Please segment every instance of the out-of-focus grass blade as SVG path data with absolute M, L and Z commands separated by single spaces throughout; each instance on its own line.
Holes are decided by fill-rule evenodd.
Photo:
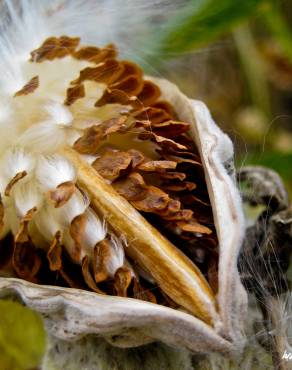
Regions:
M 42 321 L 39 315 L 36 313 L 16 302 L 7 300 L 0 300 L 0 370 L 26 370 L 36 368 L 40 363 L 45 351 L 46 343 L 46 336 Z
M 229 31 L 236 25 L 250 17 L 257 15 L 264 5 L 268 4 L 271 0 L 190 0 L 188 4 L 177 16 L 169 20 L 169 22 L 164 28 L 164 30 L 155 40 L 151 40 L 153 53 L 160 56 L 167 57 L 172 57 L 178 53 L 185 52 L 200 47 Z

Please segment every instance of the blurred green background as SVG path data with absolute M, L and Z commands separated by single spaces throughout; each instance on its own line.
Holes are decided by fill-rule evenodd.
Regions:
M 152 36 L 147 44 L 150 51 L 147 63 L 158 70 L 160 74 L 176 83 L 188 96 L 203 100 L 209 107 L 216 121 L 234 140 L 236 152 L 236 163 L 238 167 L 249 164 L 260 164 L 274 169 L 281 175 L 292 195 L 292 25 L 292 0 L 190 0 L 184 2 L 180 10 L 169 18 L 165 25 L 156 32 L 152 32 Z

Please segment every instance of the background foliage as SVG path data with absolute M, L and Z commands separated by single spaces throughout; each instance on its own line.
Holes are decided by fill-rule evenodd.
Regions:
M 286 0 L 188 0 L 176 15 L 171 17 L 159 33 L 152 32 L 147 44 L 149 48 L 149 65 L 155 65 L 159 73 L 175 81 L 185 93 L 192 97 L 205 100 L 216 120 L 233 139 L 235 144 L 237 165 L 255 164 L 266 165 L 278 171 L 292 193 L 292 122 L 292 32 L 291 28 L 292 12 L 292 1 Z

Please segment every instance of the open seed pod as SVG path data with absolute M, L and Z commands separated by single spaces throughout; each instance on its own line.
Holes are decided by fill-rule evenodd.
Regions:
M 80 45 L 80 39 L 63 36 L 48 38 L 34 50 L 20 66 L 22 78 L 17 81 L 14 91 L 1 91 L 2 115 L 0 125 L 10 124 L 9 137 L 1 141 L 0 161 L 1 221 L 1 296 L 15 293 L 30 307 L 44 314 L 48 330 L 58 337 L 70 339 L 95 332 L 118 346 L 135 346 L 157 340 L 199 352 L 217 351 L 230 356 L 243 345 L 242 323 L 246 305 L 246 295 L 239 280 L 237 258 L 243 235 L 243 221 L 240 198 L 233 179 L 232 159 L 233 151 L 231 142 L 215 124 L 203 103 L 188 99 L 171 82 L 145 76 L 137 65 L 129 61 L 118 61 L 116 48 L 112 44 L 102 48 Z

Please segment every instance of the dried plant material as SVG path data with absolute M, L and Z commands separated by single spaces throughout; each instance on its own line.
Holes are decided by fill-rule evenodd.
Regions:
M 140 151 L 133 149 L 131 149 L 127 151 L 131 157 L 131 163 L 133 168 L 135 168 L 141 164 L 143 162 L 145 157 L 144 156 Z
M 175 110 L 173 105 L 168 102 L 164 100 L 162 100 L 158 99 L 160 100 L 150 105 L 155 109 L 159 109 L 163 110 L 168 113 L 168 115 L 172 118 L 170 119 L 175 119 L 177 118 L 177 114 Z
M 142 171 L 151 172 L 163 172 L 166 170 L 171 170 L 176 168 L 177 164 L 177 163 L 173 161 L 158 160 L 156 161 L 149 161 L 141 163 L 137 168 Z
M 125 92 L 129 97 L 138 95 L 141 91 L 143 87 L 143 81 L 139 75 L 138 76 L 134 75 L 130 75 L 122 80 L 120 80 L 110 86 L 110 88 L 116 89 Z
M 184 182 L 176 183 L 171 183 L 163 184 L 163 188 L 168 191 L 176 192 L 187 191 L 189 192 L 195 189 L 197 185 L 191 182 L 185 181 Z
M 92 46 L 83 47 L 76 51 L 73 55 L 76 59 L 83 60 L 97 64 L 102 62 L 106 60 L 107 59 L 112 59 L 116 57 L 117 53 L 115 46 L 113 44 L 109 44 L 103 48 L 92 47 Z
M 75 191 L 76 190 L 74 182 L 70 181 L 68 181 L 56 186 L 58 187 L 54 190 L 50 190 L 48 194 L 50 199 L 53 203 L 55 208 L 58 208 L 63 206 L 71 198 Z
M 74 86 L 67 89 L 67 95 L 66 99 L 64 103 L 66 105 L 71 105 L 77 100 L 81 98 L 85 97 L 85 89 L 83 84 L 78 84 Z
M 158 174 L 158 175 L 164 179 L 169 180 L 177 180 L 181 181 L 185 180 L 186 176 L 186 174 L 181 172 L 163 172 Z
M 122 74 L 124 70 L 122 64 L 114 59 L 109 59 L 104 62 L 99 64 L 95 67 L 87 67 L 80 71 L 79 78 L 71 82 L 71 84 L 80 84 L 86 80 L 93 81 L 100 83 L 111 84 L 115 82 Z
M 118 296 L 123 297 L 127 297 L 127 291 L 131 282 L 132 278 L 132 275 L 130 270 L 126 267 L 120 267 L 116 272 L 114 278 L 114 286 L 116 290 Z
M 43 44 L 37 49 L 31 52 L 31 61 L 36 62 L 42 62 L 46 60 L 52 60 L 56 58 L 62 58 L 73 53 L 80 41 L 79 37 L 72 38 L 65 36 L 58 37 L 60 38 L 55 37 L 51 37 L 45 40 Z
M 117 233 L 127 236 L 128 245 L 126 251 L 129 256 L 140 263 L 145 270 L 150 271 L 154 278 L 165 292 L 175 301 L 183 306 L 209 324 L 213 322 L 214 315 L 216 315 L 215 298 L 208 284 L 199 269 L 144 219 L 140 214 L 135 211 L 127 201 L 116 193 L 92 167 L 80 159 L 79 155 L 73 150 L 66 149 L 64 153 L 78 169 L 78 180 L 81 186 L 86 188 L 92 197 L 92 203 L 96 210 L 106 215 L 110 215 L 107 220 Z M 165 202 L 167 195 L 163 195 L 158 191 L 159 195 L 150 206 L 154 207 L 161 205 Z M 185 271 L 182 275 L 177 271 Z M 125 213 L 130 217 L 124 218 Z M 163 257 L 170 256 L 167 260 Z M 153 194 L 157 191 L 153 189 Z
M 146 195 L 144 199 L 140 200 L 133 201 L 131 202 L 134 206 L 137 209 L 144 212 L 157 212 L 165 208 L 169 202 L 169 198 L 168 194 L 167 194 L 158 188 L 153 186 L 148 186 L 147 189 Z
M 127 169 L 128 169 L 131 163 L 132 159 L 130 154 L 126 152 L 116 151 L 107 151 L 94 161 L 92 165 L 95 170 L 104 178 L 113 181 L 120 177 L 121 173 Z
M 63 285 L 100 293 L 104 290 L 105 295 L 79 291 L 75 296 L 74 306 L 87 307 L 87 315 L 80 316 L 82 329 L 116 333 L 110 326 L 113 312 L 118 335 L 122 335 L 126 324 L 130 333 L 134 323 L 136 334 L 144 326 L 152 339 L 170 340 L 175 345 L 183 345 L 192 350 L 219 351 L 227 353 L 240 336 L 241 329 L 237 322 L 244 299 L 237 273 L 236 258 L 241 239 L 241 213 L 236 191 L 224 167 L 231 156 L 230 143 L 212 122 L 204 106 L 190 101 L 165 81 L 144 77 L 141 69 L 131 62 L 115 60 L 116 50 L 112 47 L 102 49 L 88 47 L 77 49 L 78 39 L 61 37 L 47 39 L 43 45 L 31 54 L 34 61 L 52 60 L 41 65 L 30 63 L 31 73 L 45 80 L 47 88 L 40 105 L 38 93 L 27 96 L 28 105 L 19 107 L 23 99 L 7 99 L 11 104 L 9 121 L 14 122 L 20 135 L 17 145 L 9 142 L 7 154 L 2 160 L 3 170 L 2 189 L 8 186 L 9 197 L 3 201 L 5 214 L 5 231 L 12 232 L 16 241 L 14 274 L 42 284 Z M 24 251 L 31 260 L 33 274 L 21 271 L 20 260 L 27 261 L 20 253 L 20 247 L 26 244 L 32 248 Z M 71 328 L 59 328 L 64 336 L 79 334 L 75 310 L 72 315 Z M 9 190 L 9 181 L 25 170 L 29 176 Z M 70 290 L 58 287 L 58 295 L 67 316 L 65 298 L 71 295 Z M 40 286 L 29 289 L 43 293 L 56 289 Z M 42 256 L 42 264 L 39 271 L 32 255 Z M 126 295 L 131 298 L 141 298 L 159 305 L 125 299 Z M 82 99 L 84 92 L 81 82 L 85 80 L 86 96 Z M 37 116 L 46 121 L 35 124 Z M 109 315 L 103 324 L 102 317 L 105 312 Z M 26 212 L 38 208 L 38 214 Z M 53 61 L 64 56 L 68 56 L 63 61 Z M 116 294 L 123 296 L 112 298 L 107 296 Z M 216 282 L 217 278 L 218 291 L 215 299 Z M 90 322 L 90 316 L 94 313 L 95 318 Z M 14 283 L 17 289 L 22 282 Z M 33 243 L 41 249 L 36 250 Z
M 181 156 L 175 155 L 164 154 L 163 157 L 168 160 L 172 160 L 178 163 L 186 163 L 190 165 L 194 165 L 197 166 L 202 167 L 202 163 L 196 160 L 187 158 Z M 177 152 L 177 154 L 181 154 L 179 153 Z
M 34 92 L 38 87 L 39 85 L 39 78 L 38 76 L 34 76 L 28 83 L 24 85 L 24 87 L 15 93 L 14 97 L 25 95 L 27 95 Z
M 34 207 L 28 211 L 25 216 L 21 219 L 20 224 L 19 230 L 15 236 L 15 243 L 18 244 L 29 242 L 30 238 L 29 239 L 28 227 L 29 223 L 32 219 L 35 213 L 37 212 L 37 208 L 35 207 Z
M 190 222 L 191 219 L 193 215 L 193 211 L 191 210 L 185 209 L 175 212 L 171 213 L 171 212 L 168 214 L 163 216 L 163 220 L 164 219 L 168 221 L 179 221 L 183 220 L 189 222 Z
M 22 172 L 17 173 L 10 181 L 7 185 L 4 192 L 5 196 L 9 196 L 12 188 L 18 181 L 24 178 L 27 174 L 27 172 L 25 171 L 20 171 Z
M 170 139 L 166 138 L 162 136 L 157 135 L 153 132 L 146 132 L 146 131 L 139 134 L 139 138 L 142 140 L 146 140 L 150 139 L 160 145 L 162 148 L 167 147 L 171 147 L 178 150 L 185 150 L 188 148 L 187 147 L 176 142 Z
M 85 130 L 82 136 L 75 142 L 73 146 L 75 150 L 82 154 L 97 154 L 99 149 L 100 143 L 106 136 L 117 131 L 122 130 L 127 119 L 126 115 L 120 117 L 111 119 L 104 122 L 98 125 L 94 125 Z
M 164 121 L 164 122 L 157 124 L 153 123 L 152 127 L 156 134 L 160 136 L 163 136 L 169 138 L 176 137 L 188 131 L 190 126 L 188 123 L 177 121 Z
M 104 294 L 97 286 L 90 270 L 90 268 L 88 256 L 85 256 L 82 261 L 82 273 L 85 281 L 89 288 L 95 292 L 100 294 Z
M 96 107 L 100 107 L 107 104 L 116 104 L 127 105 L 132 106 L 136 108 L 141 108 L 143 104 L 135 97 L 129 97 L 124 91 L 116 89 L 106 89 L 103 95 L 102 96 L 95 104 Z
M 18 276 L 29 281 L 36 282 L 36 276 L 40 269 L 41 265 L 41 258 L 37 253 L 35 248 L 30 242 L 26 241 L 25 242 L 17 243 L 15 245 L 13 255 L 13 265 L 16 272 Z
M 86 216 L 84 213 L 75 217 L 72 221 L 70 225 L 69 232 L 74 242 L 74 249 L 69 251 L 70 256 L 74 262 L 80 262 L 82 246 L 82 240 L 84 236 L 85 228 L 87 220 Z
M 143 288 L 139 282 L 135 277 L 133 280 L 134 281 L 133 286 L 134 297 L 141 300 L 153 303 L 157 303 L 157 301 L 154 294 L 148 289 Z
M 131 174 L 127 176 L 127 178 L 116 181 L 113 184 L 114 189 L 121 195 L 130 201 L 137 201 L 145 198 L 147 194 L 147 186 L 144 181 L 143 177 L 138 173 L 134 172 L 131 173 Z
M 209 228 L 200 224 L 194 219 L 190 220 L 187 221 L 189 222 L 178 222 L 177 224 L 182 231 L 190 232 L 193 233 L 206 234 L 210 234 L 213 232 Z
M 51 271 L 58 271 L 61 269 L 62 265 L 62 257 L 61 259 L 62 252 L 61 233 L 60 231 L 57 231 L 55 235 L 47 253 L 47 258 L 49 262 L 49 266 Z
M 155 102 L 159 97 L 161 93 L 159 87 L 152 82 L 150 81 L 144 81 L 143 89 L 142 90 L 138 96 L 138 100 L 145 106 L 149 106 L 155 103 Z
M 170 199 L 170 200 L 166 208 L 160 211 L 159 214 L 160 215 L 163 217 L 164 216 L 166 216 L 172 213 L 176 213 L 176 212 L 180 211 L 181 206 L 181 202 L 177 200 Z
M 107 268 L 107 264 L 111 261 L 110 260 L 111 257 L 109 240 L 103 240 L 95 246 L 94 251 L 94 278 L 96 283 L 102 282 L 102 281 L 106 280 L 109 276 Z
M 85 130 L 83 136 L 78 139 L 74 144 L 73 146 L 75 150 L 82 154 L 95 154 L 99 151 L 98 150 L 102 136 L 102 131 L 99 125 L 95 125 Z
M 100 59 L 99 55 L 101 51 L 101 49 L 97 47 L 89 46 L 85 47 L 83 47 L 77 50 L 73 53 L 73 57 L 79 60 L 85 60 L 94 63 L 98 63 L 102 62 L 98 59 Z
M 122 64 L 124 68 L 124 72 L 123 73 L 120 77 L 120 80 L 124 79 L 127 76 L 133 76 L 142 77 L 143 74 L 142 70 L 137 64 L 127 60 L 126 61 L 122 61 L 121 64 Z
M 168 121 L 172 118 L 171 117 L 168 112 L 163 109 L 151 107 L 148 107 L 134 113 L 134 117 L 138 120 L 143 121 L 148 121 L 155 125 L 156 124 L 163 122 Z

